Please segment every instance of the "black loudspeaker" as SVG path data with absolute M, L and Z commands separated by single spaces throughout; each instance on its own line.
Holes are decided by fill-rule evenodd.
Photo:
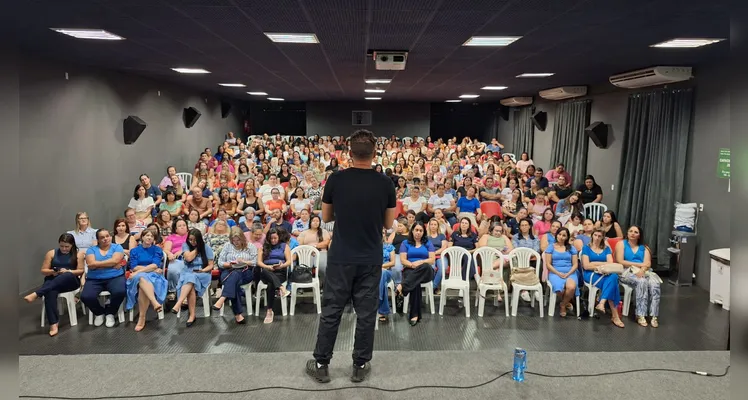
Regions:
M 131 115 L 126 118 L 123 123 L 124 142 L 128 145 L 132 144 L 138 139 L 141 134 L 145 129 L 147 125 L 143 120 L 136 116 Z
M 191 128 L 197 121 L 201 115 L 199 111 L 193 107 L 189 107 L 184 109 L 183 114 L 183 121 L 186 128 Z
M 538 111 L 533 114 L 531 118 L 532 122 L 536 129 L 540 130 L 541 131 L 545 131 L 547 122 L 547 113 L 542 111 Z
M 501 106 L 498 110 L 500 116 L 502 120 L 507 121 L 509 121 L 509 117 L 510 109 L 509 107 L 505 107 Z
M 606 148 L 608 143 L 608 127 L 604 122 L 597 121 L 585 128 L 585 132 L 587 136 L 591 139 L 598 148 Z
M 231 107 L 232 107 L 230 103 L 221 101 L 221 114 L 222 118 L 226 118 L 230 115 Z

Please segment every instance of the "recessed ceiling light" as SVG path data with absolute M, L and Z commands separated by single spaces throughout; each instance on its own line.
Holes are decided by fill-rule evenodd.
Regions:
M 61 28 L 50 28 L 51 30 L 70 36 L 81 39 L 108 40 L 124 40 L 125 38 L 111 33 L 107 31 L 99 29 L 83 29 Z
M 379 97 L 365 97 L 365 100 L 380 100 L 383 98 Z
M 485 86 L 480 89 L 485 90 L 504 90 L 508 88 L 509 87 L 503 86 Z
M 506 46 L 516 41 L 522 37 L 520 36 L 473 36 L 464 43 L 463 42 L 463 46 Z
M 319 43 L 317 36 L 313 34 L 287 33 L 266 33 L 264 34 L 274 42 L 279 43 Z
M 246 87 L 246 85 L 245 84 L 237 83 L 219 83 L 220 86 L 229 87 Z
M 284 101 L 284 99 L 282 98 L 268 97 L 267 100 L 272 101 Z
M 249 91 L 251 92 L 247 92 L 248 94 L 256 96 L 267 96 L 268 94 L 269 93 L 259 91 L 255 92 Z
M 183 68 L 179 67 L 177 68 L 171 68 L 172 70 L 180 73 L 189 74 L 208 74 L 211 72 L 201 68 Z
M 554 73 L 524 73 L 517 76 L 515 77 L 520 78 L 534 78 L 549 77 L 554 75 Z
M 365 89 L 365 92 L 368 93 L 385 93 L 385 90 L 383 89 Z
M 451 103 L 458 103 L 462 101 L 463 100 L 455 99 L 450 99 L 452 100 L 447 100 L 444 102 Z
M 460 95 L 459 98 L 464 99 L 470 99 L 479 97 L 479 95 L 475 94 L 462 94 L 464 95 Z
M 364 81 L 368 84 L 388 84 L 393 80 L 389 79 L 367 79 Z
M 696 38 L 676 38 L 664 42 L 652 45 L 649 47 L 668 48 L 694 48 L 708 45 L 720 42 L 726 39 L 718 39 Z

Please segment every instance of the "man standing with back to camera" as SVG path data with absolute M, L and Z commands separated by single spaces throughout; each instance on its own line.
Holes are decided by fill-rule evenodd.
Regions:
M 352 167 L 332 174 L 326 182 L 322 198 L 322 221 L 327 222 L 335 221 L 331 245 L 329 249 L 322 309 L 314 358 L 306 363 L 306 372 L 319 383 L 326 383 L 330 381 L 328 365 L 331 360 L 343 310 L 352 300 L 357 316 L 351 382 L 361 382 L 368 376 L 373 349 L 375 326 L 378 303 L 378 292 L 383 263 L 382 246 L 382 228 L 392 228 L 395 213 L 396 201 L 394 185 L 390 179 L 374 170 L 372 164 L 375 154 L 376 139 L 371 131 L 357 130 L 350 138 L 350 151 L 353 162 Z

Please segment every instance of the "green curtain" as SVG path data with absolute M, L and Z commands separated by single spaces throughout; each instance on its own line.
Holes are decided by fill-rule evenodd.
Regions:
M 660 264 L 665 264 L 669 258 L 667 251 L 674 218 L 675 202 L 680 202 L 683 195 L 688 144 L 691 133 L 691 125 L 693 102 L 693 92 L 690 88 L 676 90 L 662 90 L 631 95 L 629 99 L 621 163 L 620 195 L 617 209 L 620 224 L 625 233 L 629 226 L 636 225 L 640 226 L 645 241 Z
M 577 187 L 575 183 L 581 183 L 586 175 L 587 160 L 589 140 L 584 130 L 590 124 L 590 100 L 583 100 L 560 103 L 557 107 L 555 116 L 551 157 L 548 169 L 552 169 L 559 163 L 563 163 L 566 169 L 573 179 L 573 187 Z
M 532 111 L 532 107 L 529 106 L 513 110 L 513 131 L 512 150 L 519 161 L 521 153 L 527 152 L 531 160 L 533 156 L 534 136 L 534 126 L 531 121 Z

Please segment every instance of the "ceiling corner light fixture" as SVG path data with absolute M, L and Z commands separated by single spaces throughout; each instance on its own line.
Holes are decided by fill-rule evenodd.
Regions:
M 53 31 L 80 39 L 105 40 L 125 40 L 125 38 L 107 31 L 99 29 L 85 29 L 63 28 L 49 28 Z
M 694 38 L 676 38 L 667 41 L 652 45 L 649 47 L 662 48 L 695 48 L 704 46 L 720 42 L 726 39 Z
M 249 91 L 251 92 L 247 92 L 247 94 L 257 96 L 267 96 L 268 94 L 269 93 L 258 91 Z
M 225 87 L 246 87 L 246 85 L 245 84 L 237 83 L 219 83 L 218 85 Z
M 506 46 L 520 39 L 522 36 L 473 36 L 464 43 L 463 42 L 463 46 L 480 46 L 495 47 Z
M 272 101 L 284 101 L 284 99 L 283 98 L 269 97 L 268 96 L 267 100 Z
M 464 94 L 459 96 L 460 99 L 470 99 L 477 98 L 480 96 L 476 94 Z
M 508 88 L 509 87 L 503 86 L 485 86 L 480 89 L 485 90 L 504 90 Z
M 201 68 L 189 68 L 177 67 L 175 68 L 170 68 L 174 71 L 179 73 L 188 74 L 208 74 L 211 72 Z
M 365 92 L 368 93 L 385 93 L 385 90 L 383 89 L 365 89 Z
M 380 100 L 383 98 L 379 97 L 365 97 L 365 100 Z
M 367 79 L 364 81 L 368 84 L 387 84 L 391 83 L 392 80 L 390 79 Z
M 458 103 L 463 101 L 459 99 L 449 99 L 451 100 L 447 100 L 444 102 L 451 103 Z
M 275 43 L 296 43 L 315 44 L 320 42 L 315 34 L 295 33 L 265 33 L 265 35 Z
M 556 73 L 524 73 L 519 75 L 515 76 L 518 78 L 540 78 L 553 76 Z

